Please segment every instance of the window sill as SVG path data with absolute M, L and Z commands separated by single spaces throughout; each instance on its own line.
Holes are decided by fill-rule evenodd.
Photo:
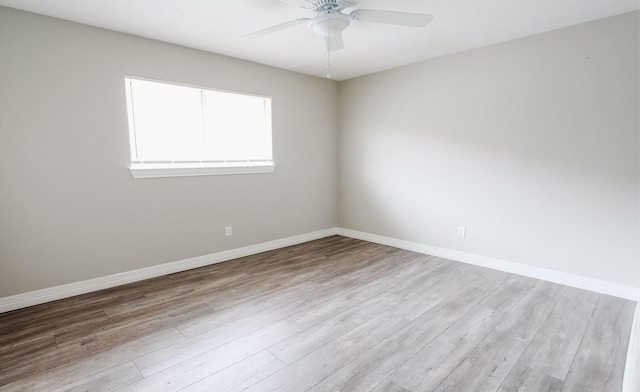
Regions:
M 196 164 L 190 165 L 167 165 L 163 166 L 155 165 L 132 165 L 129 170 L 134 178 L 153 178 L 172 177 L 195 176 L 218 175 L 249 174 L 270 173 L 274 171 L 275 166 L 272 162 L 267 164 L 227 164 L 223 166 L 219 165 L 200 165 Z

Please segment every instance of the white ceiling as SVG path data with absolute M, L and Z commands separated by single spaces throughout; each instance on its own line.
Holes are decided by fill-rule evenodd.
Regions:
M 252 32 L 294 19 L 312 17 L 313 12 L 274 0 L 0 0 L 1 5 L 108 29 L 217 53 L 321 77 L 326 74 L 327 54 L 322 36 L 314 34 L 305 23 L 264 37 L 248 39 L 241 37 Z M 331 54 L 332 79 L 343 80 L 432 58 L 636 10 L 640 8 L 637 0 L 361 0 L 356 8 L 379 9 L 432 14 L 436 18 L 425 28 L 402 27 L 354 21 L 344 32 L 345 49 Z

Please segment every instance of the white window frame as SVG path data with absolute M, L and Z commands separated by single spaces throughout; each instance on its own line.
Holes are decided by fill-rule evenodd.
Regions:
M 214 162 L 208 161 L 182 161 L 178 162 L 172 161 L 153 162 L 135 161 L 136 151 L 136 139 L 132 97 L 130 80 L 140 80 L 205 90 L 265 98 L 269 99 L 266 113 L 269 126 L 269 137 L 272 141 L 271 97 L 264 95 L 226 90 L 211 88 L 129 75 L 125 75 L 125 81 L 128 119 L 129 123 L 129 134 L 131 158 L 130 172 L 134 178 L 148 178 L 171 177 L 217 175 L 271 173 L 276 168 L 273 159 L 261 161 L 220 161 Z

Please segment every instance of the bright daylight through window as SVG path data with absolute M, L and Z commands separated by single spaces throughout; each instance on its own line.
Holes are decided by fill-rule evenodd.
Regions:
M 126 83 L 131 149 L 131 172 L 135 178 L 240 173 L 273 172 L 271 128 L 271 98 L 262 96 L 214 90 L 128 77 Z

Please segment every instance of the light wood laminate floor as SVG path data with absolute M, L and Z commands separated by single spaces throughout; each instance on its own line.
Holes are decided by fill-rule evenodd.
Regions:
M 385 392 L 468 391 L 620 391 L 635 302 L 361 241 L 336 236 L 291 247 L 28 308 L 0 315 L 0 391 L 242 391 Z

